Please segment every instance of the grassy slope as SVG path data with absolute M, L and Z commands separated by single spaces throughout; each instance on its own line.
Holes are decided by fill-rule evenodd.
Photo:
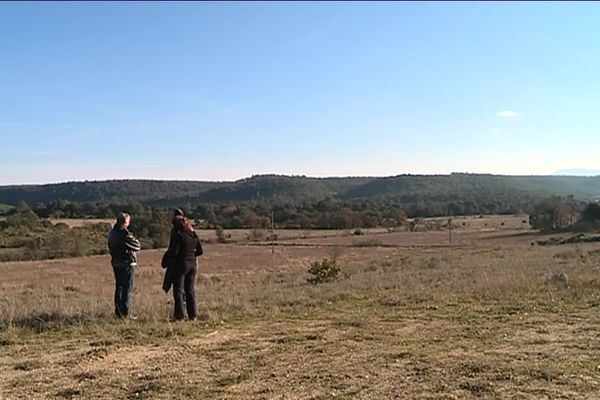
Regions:
M 198 283 L 202 321 L 168 323 L 170 305 L 160 291 L 159 251 L 142 252 L 133 303 L 139 320 L 118 322 L 110 318 L 111 274 L 106 257 L 2 265 L 5 274 L 0 293 L 3 328 L 0 333 L 0 398 L 206 398 L 365 398 L 442 398 L 453 399 L 478 398 L 551 398 L 594 399 L 600 386 L 598 270 L 600 247 L 596 244 L 543 247 L 529 245 L 536 238 L 524 231 L 464 232 L 457 231 L 453 248 L 441 245 L 444 232 L 430 232 L 428 247 L 412 247 L 412 234 L 391 234 L 399 248 L 346 248 L 339 257 L 345 275 L 337 282 L 318 285 L 306 285 L 306 269 L 309 263 L 330 254 L 331 248 L 280 248 L 275 255 L 259 247 L 210 245 L 203 259 Z M 568 285 L 548 283 L 547 278 L 560 271 L 568 274 Z

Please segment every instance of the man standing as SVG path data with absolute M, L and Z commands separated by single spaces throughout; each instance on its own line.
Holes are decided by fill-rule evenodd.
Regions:
M 126 318 L 129 313 L 131 293 L 133 286 L 134 269 L 137 265 L 137 261 L 136 252 L 140 250 L 141 246 L 139 240 L 127 229 L 130 223 L 130 215 L 121 211 L 116 218 L 116 223 L 109 234 L 108 241 L 108 245 L 111 256 L 111 261 L 116 283 L 114 302 L 115 302 L 115 314 L 120 318 Z

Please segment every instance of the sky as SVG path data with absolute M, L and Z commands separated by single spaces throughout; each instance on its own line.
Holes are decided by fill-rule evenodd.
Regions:
M 234 180 L 261 173 L 316 176 L 389 176 L 401 174 L 444 174 L 459 172 L 523 175 L 600 172 L 600 99 L 600 3 L 550 2 L 346 2 L 125 2 L 74 2 L 36 3 L 0 2 L 0 185 L 128 178 L 206 180 Z

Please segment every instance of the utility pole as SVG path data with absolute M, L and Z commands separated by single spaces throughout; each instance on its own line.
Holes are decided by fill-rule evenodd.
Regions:
M 271 246 L 272 254 L 274 254 L 274 213 L 272 209 L 271 214 Z
M 451 246 L 452 242 L 452 220 L 451 215 L 450 208 L 448 208 L 448 221 L 449 239 L 449 243 Z

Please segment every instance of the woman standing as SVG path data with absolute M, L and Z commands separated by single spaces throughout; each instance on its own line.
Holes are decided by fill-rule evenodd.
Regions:
M 169 268 L 172 268 L 172 280 L 174 300 L 174 320 L 180 320 L 184 318 L 184 302 L 189 320 L 194 320 L 197 315 L 197 309 L 195 295 L 195 281 L 197 269 L 196 257 L 203 254 L 201 243 L 198 236 L 187 219 L 182 215 L 174 213 L 173 224 L 173 229 L 168 250 L 169 255 L 173 262 Z

